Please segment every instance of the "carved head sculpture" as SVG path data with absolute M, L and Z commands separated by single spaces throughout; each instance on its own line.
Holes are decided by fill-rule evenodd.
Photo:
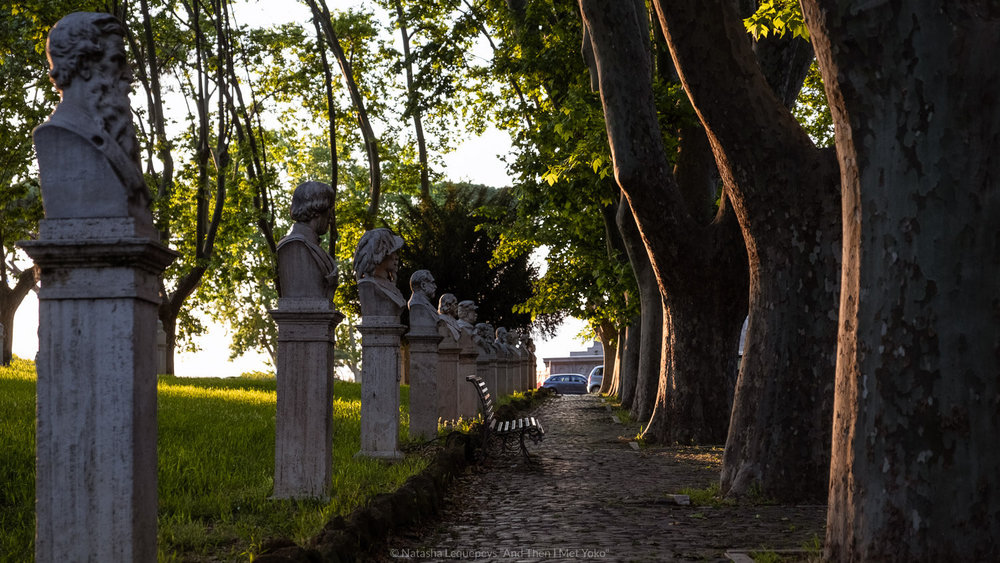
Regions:
M 297 222 L 309 223 L 319 236 L 328 232 L 335 201 L 335 192 L 329 184 L 315 181 L 301 183 L 294 191 L 292 198 L 290 213 L 292 219 Z
M 488 323 L 477 323 L 474 328 L 475 334 L 478 340 L 485 343 L 493 341 L 493 330 L 492 326 Z
M 473 326 L 478 318 L 476 313 L 477 307 L 474 301 L 470 300 L 464 300 L 459 302 L 457 308 L 458 318 L 463 321 Z
M 529 352 L 534 354 L 535 350 L 535 345 L 530 335 L 526 332 L 521 334 L 520 333 L 521 346 Z
M 433 276 L 429 270 L 422 269 L 414 272 L 410 278 L 410 288 L 414 295 L 419 294 L 423 294 L 429 300 L 433 298 L 436 292 L 437 287 Z
M 445 293 L 440 296 L 438 309 L 438 313 L 442 315 L 446 315 L 456 319 L 457 313 L 457 308 L 458 302 L 456 297 L 450 293 Z
M 50 65 L 49 77 L 62 96 L 62 103 L 72 105 L 76 110 L 94 117 L 135 163 L 139 165 L 139 148 L 133 123 L 129 99 L 133 75 L 125 54 L 123 39 L 124 31 L 119 21 L 112 15 L 103 13 L 75 12 L 66 16 L 54 25 L 47 39 L 47 54 Z
M 378 228 L 366 232 L 359 242 L 354 257 L 354 264 L 355 276 L 358 281 L 364 278 L 383 278 L 394 283 L 398 267 L 397 251 L 403 246 L 404 242 L 402 238 L 396 235 L 389 228 Z
M 508 331 L 506 335 L 506 343 L 511 347 L 517 347 L 520 343 L 520 334 L 516 331 Z
M 508 332 L 505 327 L 498 327 L 495 332 L 495 341 L 499 344 L 507 345 L 507 336 Z

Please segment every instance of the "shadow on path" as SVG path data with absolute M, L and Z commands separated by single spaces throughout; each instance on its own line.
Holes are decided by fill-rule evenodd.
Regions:
M 428 526 L 389 537 L 383 549 L 374 554 L 380 561 L 414 560 L 421 561 L 654 561 L 687 560 L 727 561 L 723 553 L 731 549 L 800 549 L 815 536 L 822 538 L 825 515 L 824 506 L 741 505 L 737 506 L 678 506 L 667 496 L 687 488 L 704 489 L 719 478 L 721 447 L 653 447 L 636 450 L 628 444 L 639 428 L 617 424 L 599 396 L 558 396 L 545 402 L 534 413 L 547 432 L 543 443 L 528 445 L 541 464 L 534 468 L 522 462 L 519 452 L 490 460 L 458 479 L 447 495 L 441 517 Z

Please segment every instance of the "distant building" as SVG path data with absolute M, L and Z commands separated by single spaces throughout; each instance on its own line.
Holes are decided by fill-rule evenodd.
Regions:
M 542 358 L 546 368 L 545 376 L 566 373 L 577 373 L 587 376 L 593 367 L 603 365 L 604 361 L 603 347 L 600 341 L 595 340 L 587 350 L 571 352 L 568 357 L 558 357 Z

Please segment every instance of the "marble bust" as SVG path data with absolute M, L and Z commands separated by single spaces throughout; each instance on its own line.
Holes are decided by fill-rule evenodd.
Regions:
M 458 300 L 452 293 L 445 293 L 439 298 L 438 313 L 443 327 L 447 329 L 451 335 L 453 339 L 457 341 L 461 335 L 461 330 L 458 325 L 458 321 L 456 317 L 458 313 L 457 310 Z
M 490 354 L 495 353 L 494 338 L 494 331 L 492 326 L 488 323 L 477 323 L 474 328 L 475 332 L 475 338 L 474 340 L 476 344 L 484 354 Z
M 354 255 L 354 269 L 357 282 L 362 317 L 395 317 L 397 323 L 400 314 L 407 301 L 396 285 L 396 277 L 398 269 L 398 251 L 404 244 L 403 239 L 386 228 L 378 228 L 366 232 L 361 238 Z
M 533 340 L 530 335 L 526 333 L 522 333 L 520 336 L 520 340 L 522 348 L 530 354 L 534 354 L 536 348 Z
M 510 354 L 512 351 L 508 343 L 508 330 L 504 327 L 498 327 L 495 332 L 495 338 L 494 345 L 498 351 L 501 351 L 506 354 Z
M 458 327 L 464 331 L 473 331 L 477 318 L 477 307 L 474 301 L 470 300 L 463 300 L 458 303 L 457 308 Z
M 417 270 L 411 275 L 410 284 L 412 293 L 408 303 L 410 328 L 411 332 L 430 333 L 436 333 L 440 317 L 431 300 L 436 292 L 436 283 L 430 271 L 426 270 Z
M 335 195 L 331 185 L 319 182 L 305 182 L 297 187 L 293 193 L 291 208 L 291 217 L 295 222 L 287 235 L 280 240 L 277 246 L 277 256 L 281 298 L 319 298 L 332 299 L 337 284 L 338 270 L 335 260 L 319 245 L 320 237 L 328 232 L 334 208 Z
M 132 118 L 129 97 L 133 75 L 126 58 L 123 41 L 124 29 L 112 14 L 77 12 L 65 16 L 54 25 L 48 37 L 47 52 L 50 63 L 49 77 L 60 93 L 60 102 L 49 118 L 34 130 L 33 137 L 39 165 L 44 210 L 47 219 L 100 218 L 134 218 L 138 232 L 155 236 L 149 205 L 151 198 L 142 174 L 139 147 Z

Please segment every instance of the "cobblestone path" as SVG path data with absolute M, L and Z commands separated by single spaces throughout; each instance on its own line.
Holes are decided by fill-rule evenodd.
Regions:
M 678 506 L 668 496 L 686 487 L 703 489 L 718 479 L 721 448 L 676 447 L 635 449 L 628 443 L 638 429 L 616 423 L 600 397 L 589 395 L 551 398 L 533 413 L 547 430 L 543 443 L 529 445 L 529 450 L 538 455 L 540 463 L 535 469 L 521 462 L 520 454 L 498 457 L 458 479 L 449 492 L 442 516 L 430 526 L 390 537 L 383 552 L 376 554 L 380 561 L 416 560 L 421 561 L 666 561 L 675 560 L 728 561 L 723 554 L 729 549 L 798 549 L 823 532 L 826 507 L 758 505 L 722 506 Z

